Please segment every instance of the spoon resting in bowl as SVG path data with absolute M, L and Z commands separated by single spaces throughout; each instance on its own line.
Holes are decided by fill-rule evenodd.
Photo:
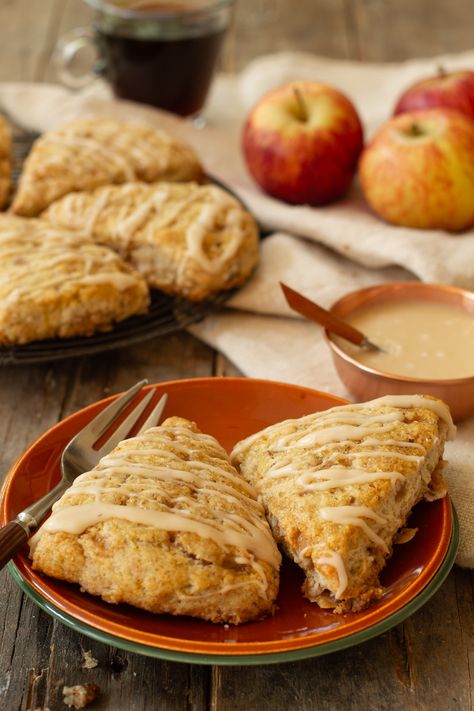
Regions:
M 285 283 L 279 282 L 288 304 L 292 309 L 302 315 L 306 318 L 315 322 L 337 335 L 362 348 L 384 352 L 381 347 L 369 340 L 367 336 L 360 331 L 333 314 L 289 287 Z

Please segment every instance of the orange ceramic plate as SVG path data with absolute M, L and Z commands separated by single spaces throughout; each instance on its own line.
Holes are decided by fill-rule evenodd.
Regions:
M 413 541 L 396 548 L 382 575 L 386 593 L 382 600 L 363 612 L 339 615 L 320 609 L 301 595 L 302 573 L 292 562 L 284 561 L 277 613 L 271 618 L 238 626 L 216 625 L 189 618 L 155 615 L 124 605 L 111 605 L 80 591 L 78 586 L 54 580 L 32 570 L 26 550 L 15 557 L 11 570 L 19 584 L 39 605 L 67 624 L 88 635 L 114 645 L 151 656 L 201 663 L 247 664 L 283 661 L 317 655 L 352 645 L 383 632 L 412 613 L 432 595 L 444 579 L 453 563 L 457 542 L 450 502 L 447 497 L 434 503 L 417 505 L 409 524 L 419 530 Z M 309 389 L 267 381 L 238 378 L 205 378 L 164 383 L 155 386 L 160 393 L 167 391 L 169 398 L 164 416 L 179 415 L 196 421 L 202 430 L 216 436 L 228 450 L 234 443 L 266 426 L 286 418 L 296 417 L 344 403 L 339 398 Z M 53 427 L 32 445 L 13 468 L 3 487 L 0 514 L 3 523 L 11 519 L 22 509 L 51 489 L 59 477 L 60 454 L 69 439 L 109 402 L 110 398 L 83 409 Z

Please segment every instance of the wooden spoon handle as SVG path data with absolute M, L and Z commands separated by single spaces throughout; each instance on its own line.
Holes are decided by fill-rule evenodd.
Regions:
M 283 291 L 288 304 L 291 308 L 307 318 L 315 322 L 336 334 L 357 345 L 360 345 L 366 342 L 366 338 L 363 333 L 351 326 L 320 306 L 303 296 L 286 285 L 280 282 L 280 285 Z
M 4 566 L 13 556 L 16 552 L 28 539 L 29 535 L 23 526 L 19 523 L 15 521 L 11 521 L 0 529 L 0 571 Z

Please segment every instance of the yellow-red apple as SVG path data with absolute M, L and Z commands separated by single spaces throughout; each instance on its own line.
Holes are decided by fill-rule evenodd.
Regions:
M 449 108 L 457 110 L 474 120 L 474 71 L 467 70 L 447 73 L 441 68 L 438 75 L 420 81 L 411 86 L 401 95 L 394 109 L 394 116 L 402 113 L 431 108 Z
M 374 211 L 388 222 L 398 225 L 424 229 L 444 229 L 450 231 L 461 231 L 474 225 L 474 123 L 457 111 L 445 109 L 431 109 L 424 111 L 402 114 L 385 123 L 378 133 L 362 154 L 360 162 L 360 175 L 362 187 L 367 200 Z
M 357 163 L 363 144 L 363 129 L 356 110 L 351 102 L 341 93 L 332 87 L 313 81 L 302 81 L 287 84 L 264 95 L 249 114 L 244 127 L 242 141 L 244 154 L 250 173 L 265 192 L 281 200 L 295 204 L 321 205 L 339 198 L 349 186 L 357 167 Z

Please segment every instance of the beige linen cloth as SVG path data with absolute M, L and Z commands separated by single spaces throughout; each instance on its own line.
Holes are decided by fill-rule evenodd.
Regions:
M 439 231 L 420 231 L 386 225 L 376 218 L 365 205 L 356 184 L 344 200 L 327 207 L 315 209 L 302 206 L 288 206 L 263 194 L 247 174 L 240 150 L 240 133 L 246 112 L 265 91 L 287 81 L 297 79 L 314 79 L 337 86 L 352 99 L 362 117 L 368 138 L 388 118 L 401 91 L 415 80 L 433 74 L 440 64 L 448 70 L 474 68 L 474 52 L 395 64 L 366 64 L 324 59 L 310 55 L 284 53 L 256 59 L 237 77 L 220 77 L 215 83 L 206 113 L 207 125 L 200 130 L 191 123 L 147 107 L 112 100 L 107 89 L 100 81 L 76 95 L 58 86 L 6 84 L 0 86 L 0 104 L 25 126 L 44 131 L 72 117 L 97 114 L 143 120 L 161 127 L 195 146 L 208 172 L 226 183 L 244 200 L 265 230 L 273 233 L 262 242 L 260 265 L 252 279 L 228 302 L 228 308 L 190 329 L 194 334 L 227 355 L 243 373 L 249 376 L 300 384 L 352 399 L 337 377 L 320 328 L 297 317 L 285 304 L 277 282 L 282 280 L 327 307 L 341 295 L 356 288 L 385 281 L 415 279 L 474 288 L 474 230 L 455 236 Z M 461 522 L 461 542 L 457 561 L 461 566 L 474 567 L 474 417 L 459 426 L 457 440 L 446 447 L 448 483 Z

